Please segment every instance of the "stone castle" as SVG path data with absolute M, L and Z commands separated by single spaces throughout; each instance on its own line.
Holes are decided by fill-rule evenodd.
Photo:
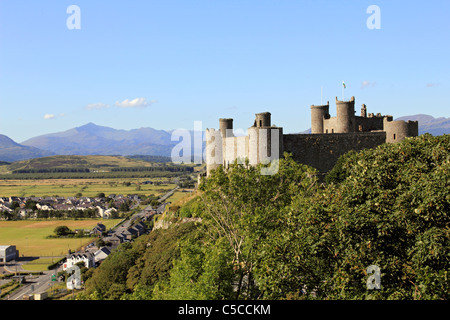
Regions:
M 249 128 L 247 136 L 235 136 L 233 132 L 233 118 L 219 119 L 219 130 L 211 129 L 206 129 L 206 159 L 207 175 L 214 169 L 222 165 L 226 168 L 236 160 L 242 164 L 246 158 L 251 166 L 283 157 L 283 152 L 290 152 L 295 161 L 314 167 L 321 173 L 325 173 L 332 169 L 339 157 L 350 150 L 359 151 L 366 148 L 372 148 L 384 143 L 394 143 L 399 142 L 408 137 L 418 136 L 418 121 L 393 121 L 393 116 L 368 113 L 366 105 L 362 104 L 360 116 L 355 116 L 355 98 L 353 97 L 348 101 L 339 101 L 336 97 L 336 117 L 330 117 L 329 110 L 329 102 L 325 105 L 311 106 L 311 134 L 283 134 L 283 128 L 271 125 L 271 114 L 267 112 L 257 114 L 253 125 Z

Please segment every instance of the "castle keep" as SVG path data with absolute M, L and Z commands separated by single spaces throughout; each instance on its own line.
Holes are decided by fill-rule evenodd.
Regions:
M 271 114 L 267 112 L 257 114 L 253 125 L 249 128 L 247 136 L 233 136 L 233 118 L 219 119 L 219 130 L 211 129 L 206 129 L 206 155 L 207 175 L 214 169 L 222 165 L 226 168 L 236 160 L 240 163 L 244 163 L 244 159 L 248 159 L 251 166 L 261 163 L 267 163 L 272 160 L 282 157 L 284 152 L 290 152 L 295 161 L 314 167 L 321 173 L 325 173 L 332 169 L 338 158 L 345 153 L 351 150 L 359 151 L 366 148 L 372 148 L 384 143 L 394 143 L 402 141 L 404 138 L 418 136 L 418 121 L 393 121 L 393 116 L 367 113 L 367 107 L 363 103 L 359 117 L 355 115 L 355 98 L 353 97 L 348 101 L 339 101 L 336 97 L 336 117 L 330 117 L 329 110 L 329 102 L 325 105 L 311 106 L 311 134 L 283 134 L 283 128 L 271 125 Z

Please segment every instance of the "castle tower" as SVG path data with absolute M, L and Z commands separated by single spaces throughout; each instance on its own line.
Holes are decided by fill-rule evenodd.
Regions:
M 221 134 L 223 139 L 227 138 L 225 137 L 230 137 L 234 136 L 232 131 L 233 129 L 233 119 L 231 118 L 220 118 L 219 121 L 219 125 Z
M 383 129 L 386 133 L 386 143 L 394 143 L 399 142 L 403 140 L 407 137 L 413 137 L 418 136 L 418 121 L 404 121 L 400 120 L 394 121 L 392 120 L 392 116 L 386 116 L 383 120 Z
M 255 121 L 256 127 L 260 128 L 261 127 L 270 127 L 271 125 L 271 113 L 269 112 L 262 112 L 264 113 L 259 113 L 255 115 L 256 117 Z
M 350 133 L 355 132 L 355 107 L 354 109 L 355 99 L 353 95 L 349 101 L 339 101 L 336 96 L 336 100 L 337 124 L 336 133 Z
M 328 119 L 330 117 L 329 112 L 329 102 L 328 100 L 327 105 L 322 105 L 314 106 L 316 105 L 311 105 L 311 133 L 314 134 L 320 134 L 324 132 L 324 119 Z
M 362 103 L 361 112 L 360 116 L 364 118 L 368 117 L 367 116 L 367 108 L 365 104 L 363 104 Z
M 279 127 L 271 126 L 271 114 L 268 112 L 255 114 L 255 123 L 252 127 L 248 128 L 249 146 L 248 158 L 250 165 L 256 165 L 262 162 L 266 163 L 275 159 L 280 159 L 283 155 L 283 128 Z
M 212 170 L 217 168 L 223 164 L 223 154 L 222 150 L 223 144 L 222 140 L 221 131 L 213 129 L 206 129 L 205 133 L 206 143 L 205 153 L 206 171 L 208 177 L 211 171 Z

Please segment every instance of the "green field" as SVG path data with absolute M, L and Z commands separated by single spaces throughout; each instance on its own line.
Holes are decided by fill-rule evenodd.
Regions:
M 131 194 L 148 195 L 152 194 L 159 196 L 164 194 L 175 187 L 175 184 L 162 184 L 158 185 L 148 184 L 139 184 L 150 179 L 44 179 L 42 180 L 0 180 L 0 196 L 4 197 L 15 196 L 27 197 L 28 196 L 53 196 L 57 195 L 65 198 L 74 196 L 78 193 L 82 193 L 83 196 L 94 197 L 102 191 L 107 196 L 110 194 L 120 194 L 124 195 Z M 151 179 L 152 182 L 164 180 L 167 179 Z M 125 184 L 129 182 L 129 187 Z
M 72 230 L 79 229 L 92 229 L 98 222 L 102 223 L 109 229 L 121 221 L 118 219 L 88 219 L 86 220 L 52 220 L 34 221 L 30 220 L 16 221 L 0 221 L 0 245 L 15 245 L 19 253 L 20 257 L 39 256 L 61 256 L 66 255 L 69 249 L 74 251 L 92 241 L 96 237 L 90 238 L 70 238 L 46 239 L 47 236 L 54 234 L 54 230 L 57 226 L 66 225 Z
M 197 175 L 196 171 L 201 170 L 202 166 L 178 165 L 171 163 L 152 162 L 119 156 L 73 156 L 52 156 L 8 163 L 0 163 L 0 196 L 4 197 L 15 196 L 25 197 L 30 196 L 51 196 L 70 197 L 80 193 L 84 196 L 95 197 L 98 193 L 127 195 L 132 194 L 160 196 L 177 186 L 173 183 L 169 183 L 175 178 L 186 176 Z M 156 182 L 161 184 L 142 184 L 146 181 Z
M 171 202 L 173 204 L 178 202 L 182 199 L 187 198 L 185 197 L 189 197 L 193 194 L 190 192 L 185 192 L 177 190 L 177 191 L 174 192 L 173 195 L 166 199 L 167 202 Z

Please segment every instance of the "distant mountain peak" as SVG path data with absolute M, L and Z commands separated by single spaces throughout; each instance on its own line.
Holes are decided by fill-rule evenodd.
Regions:
M 79 128 L 82 127 L 95 127 L 99 126 L 95 124 L 96 123 L 90 122 L 84 125 L 79 127 Z
M 81 126 L 74 128 L 77 129 L 90 129 L 105 128 L 109 128 L 107 127 L 100 126 L 92 122 L 88 122 L 90 123 L 87 123 Z

